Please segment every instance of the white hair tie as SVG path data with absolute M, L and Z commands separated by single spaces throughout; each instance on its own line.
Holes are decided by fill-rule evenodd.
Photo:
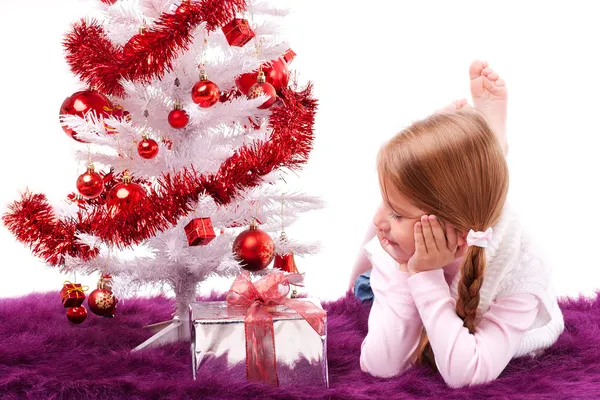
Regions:
M 471 246 L 474 245 L 479 247 L 486 248 L 489 244 L 490 241 L 491 243 L 493 231 L 490 226 L 485 232 L 479 231 L 475 231 L 471 229 L 468 234 L 466 241 L 467 241 L 467 246 Z

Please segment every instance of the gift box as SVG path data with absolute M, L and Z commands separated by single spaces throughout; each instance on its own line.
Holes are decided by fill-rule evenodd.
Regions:
M 283 273 L 274 273 L 266 277 L 245 292 L 251 296 L 240 295 L 232 301 L 231 290 L 226 301 L 216 302 L 192 302 L 189 307 L 193 379 L 203 372 L 202 365 L 212 357 L 226 357 L 228 366 L 233 367 L 244 363 L 248 380 L 262 381 L 275 386 L 307 385 L 328 387 L 326 314 L 317 299 L 287 299 L 289 284 Z M 276 281 L 271 287 L 275 289 L 276 296 L 286 296 L 277 300 L 277 304 L 264 295 L 265 281 Z M 249 280 L 249 274 L 245 270 L 237 280 Z M 218 373 L 212 369 L 209 373 Z
M 205 245 L 211 242 L 216 236 L 210 218 L 193 218 L 184 228 L 187 238 L 188 242 L 190 246 Z
M 235 46 L 242 47 L 250 40 L 255 37 L 255 34 L 249 25 L 246 19 L 235 18 L 230 22 L 221 28 L 230 46 Z
M 81 306 L 86 297 L 84 291 L 84 289 L 81 284 L 75 284 L 68 281 L 65 281 L 62 288 L 60 292 L 61 299 L 65 308 L 77 307 Z

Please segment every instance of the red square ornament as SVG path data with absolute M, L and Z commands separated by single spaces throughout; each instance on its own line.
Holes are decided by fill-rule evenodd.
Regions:
M 234 46 L 243 47 L 247 43 L 253 38 L 255 37 L 255 34 L 249 25 L 246 19 L 235 18 L 230 22 L 221 28 L 230 46 Z
M 184 228 L 187 237 L 188 243 L 191 246 L 206 245 L 212 241 L 216 236 L 213 228 L 212 223 L 210 218 L 193 218 Z

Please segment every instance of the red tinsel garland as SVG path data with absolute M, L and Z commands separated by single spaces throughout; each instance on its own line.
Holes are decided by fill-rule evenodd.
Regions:
M 113 44 L 107 37 L 101 25 L 96 21 L 89 22 L 82 20 L 74 25 L 72 32 L 66 35 L 63 44 L 65 48 L 67 62 L 71 66 L 71 71 L 92 87 L 105 94 L 123 97 L 125 92 L 119 81 L 122 77 L 135 82 L 149 83 L 154 79 L 159 79 L 168 71 L 173 71 L 173 61 L 178 54 L 187 50 L 192 41 L 191 33 L 201 22 L 206 22 L 207 30 L 212 31 L 227 23 L 239 12 L 243 12 L 246 6 L 244 0 L 204 0 L 191 3 L 182 3 L 174 14 L 163 13 L 151 30 L 147 30 L 142 34 L 135 35 L 121 48 Z
M 305 163 L 312 148 L 314 119 L 317 103 L 311 96 L 311 86 L 300 92 L 284 89 L 280 97 L 282 104 L 273 108 L 269 123 L 273 130 L 270 140 L 243 147 L 223 163 L 216 174 L 200 174 L 192 168 L 161 176 L 157 190 L 148 187 L 148 196 L 130 212 L 123 211 L 111 216 L 104 204 L 105 200 L 102 196 L 83 205 L 76 218 L 59 219 L 43 194 L 24 193 L 22 199 L 8 206 L 10 211 L 3 218 L 5 224 L 18 240 L 30 245 L 33 253 L 54 265 L 61 264 L 63 255 L 68 255 L 85 260 L 96 256 L 97 251 L 77 242 L 76 234 L 83 233 L 97 236 L 106 243 L 120 247 L 137 244 L 176 224 L 181 217 L 192 211 L 194 203 L 202 192 L 212 196 L 218 204 L 227 204 L 243 189 L 257 186 L 261 182 L 260 177 L 282 167 L 294 169 Z M 111 175 L 106 185 L 114 184 L 118 178 Z

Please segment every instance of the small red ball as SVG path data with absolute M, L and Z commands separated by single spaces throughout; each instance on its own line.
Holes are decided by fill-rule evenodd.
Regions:
M 88 306 L 91 312 L 97 315 L 110 318 L 114 317 L 116 307 L 118 300 L 114 295 L 111 290 L 107 289 L 96 289 L 92 291 L 88 297 Z
M 201 107 L 206 108 L 210 107 L 219 101 L 220 95 L 220 90 L 216 84 L 209 80 L 201 80 L 194 85 L 191 93 L 193 101 Z
M 272 85 L 267 82 L 262 83 L 255 83 L 250 89 L 248 93 L 248 98 L 253 99 L 258 97 L 262 95 L 268 95 L 269 99 L 262 104 L 257 108 L 264 109 L 268 108 L 276 102 L 277 98 L 277 94 L 275 89 Z
M 104 180 L 102 176 L 96 172 L 95 172 L 93 168 L 89 168 L 86 172 L 80 175 L 77 180 L 76 185 L 78 191 L 84 198 L 88 199 L 92 199 L 98 197 L 104 190 Z
M 118 212 L 122 210 L 128 211 L 139 204 L 142 199 L 147 195 L 144 190 L 140 185 L 133 183 L 127 183 L 123 182 L 117 184 L 111 188 L 106 197 L 106 202 L 108 209 L 112 212 Z
M 138 152 L 141 157 L 145 159 L 150 159 L 154 158 L 158 154 L 159 148 L 158 143 L 154 140 L 150 138 L 144 138 L 138 145 Z
M 168 121 L 170 125 L 174 128 L 179 129 L 183 128 L 187 125 L 189 121 L 189 117 L 186 111 L 181 109 L 175 109 L 171 110 L 168 116 Z
M 86 320 L 87 316 L 87 311 L 85 307 L 84 306 L 80 306 L 78 307 L 73 307 L 68 309 L 67 312 L 67 317 L 69 321 L 75 324 L 80 324 Z
M 75 93 L 64 100 L 60 109 L 60 115 L 66 114 L 79 116 L 83 118 L 85 114 L 91 111 L 95 113 L 98 118 L 103 117 L 108 117 L 112 109 L 112 106 L 109 100 L 103 94 L 89 90 L 83 90 Z M 77 141 L 84 142 L 84 141 L 76 137 L 77 132 L 74 131 L 68 127 L 62 126 L 64 132 Z
M 272 262 L 274 255 L 274 244 L 272 239 L 265 231 L 251 228 L 240 233 L 233 243 L 233 251 L 236 258 L 244 269 L 251 271 L 257 271 L 265 268 Z

